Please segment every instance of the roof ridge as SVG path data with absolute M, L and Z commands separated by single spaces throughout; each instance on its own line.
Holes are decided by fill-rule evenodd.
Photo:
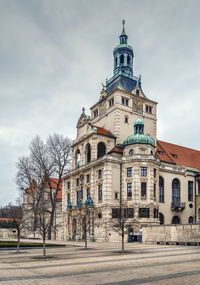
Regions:
M 155 140 L 158 142 L 165 143 L 176 146 L 190 150 L 197 151 L 195 152 L 200 152 L 200 150 L 194 149 L 195 148 L 190 148 L 180 145 L 168 142 L 160 140 Z

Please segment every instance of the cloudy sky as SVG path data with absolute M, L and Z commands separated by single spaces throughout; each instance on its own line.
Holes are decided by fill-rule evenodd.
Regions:
M 142 86 L 145 93 L 148 97 L 158 102 L 158 135 L 159 139 L 193 148 L 199 149 L 200 133 L 199 129 L 200 109 L 200 0 L 168 0 L 164 1 L 156 0 L 81 0 L 58 0 L 0 0 L 0 107 L 0 178 L 1 192 L 0 205 L 4 205 L 10 202 L 14 202 L 17 196 L 17 190 L 14 182 L 17 158 L 28 153 L 31 139 L 38 135 L 44 139 L 50 134 L 56 132 L 74 139 L 76 134 L 76 123 L 84 105 L 88 114 L 90 107 L 98 100 L 101 89 L 101 83 L 112 76 L 113 68 L 112 50 L 118 43 L 122 27 L 121 20 L 126 18 L 126 28 L 129 44 L 133 46 L 135 56 L 134 61 L 134 72 L 136 76 L 142 74 Z

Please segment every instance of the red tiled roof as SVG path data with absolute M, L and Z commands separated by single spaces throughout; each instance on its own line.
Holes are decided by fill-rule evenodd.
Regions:
M 123 150 L 117 146 L 116 146 L 110 151 L 108 152 L 110 153 L 115 152 L 119 153 L 123 153 Z
M 51 185 L 53 189 L 56 189 L 58 181 L 58 179 L 56 178 L 50 178 L 51 182 Z M 58 190 L 57 195 L 57 200 L 62 200 L 62 181 L 60 185 L 60 190 Z M 31 183 L 31 187 L 26 189 L 26 192 L 31 192 L 29 191 L 34 190 L 35 185 L 34 181 Z M 48 189 L 48 186 L 47 187 Z
M 198 169 L 200 172 L 200 151 L 181 146 L 170 143 L 165 142 L 158 140 L 157 141 L 157 154 L 160 159 L 160 160 L 171 163 L 174 163 L 178 165 Z
M 22 221 L 18 218 L 0 218 L 0 222 L 3 222 L 6 221 L 4 222 L 15 221 L 13 220 L 18 221 Z
M 100 134 L 111 137 L 115 137 L 114 136 L 110 131 L 108 131 L 102 127 L 98 127 L 98 126 L 93 125 L 91 126 L 97 128 L 97 133 Z

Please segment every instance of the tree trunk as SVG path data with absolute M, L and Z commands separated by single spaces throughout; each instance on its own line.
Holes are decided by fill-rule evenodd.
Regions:
M 43 259 L 47 258 L 46 257 L 46 245 L 45 241 L 46 243 L 45 234 L 43 237 Z
M 122 227 L 122 253 L 124 253 L 124 229 Z
M 52 238 L 52 230 L 54 218 L 55 212 L 56 203 L 55 202 L 55 198 L 54 196 L 54 201 L 52 205 L 52 209 L 50 217 L 50 221 L 48 229 L 48 239 L 51 240 Z
M 20 247 L 20 229 L 17 229 L 17 253 L 19 253 Z
M 86 224 L 85 227 L 85 249 L 87 249 L 87 233 Z

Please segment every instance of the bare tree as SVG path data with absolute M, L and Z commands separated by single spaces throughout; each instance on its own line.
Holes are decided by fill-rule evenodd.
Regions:
M 124 253 L 124 243 L 125 233 L 126 235 L 128 230 L 127 225 L 127 221 L 129 218 L 133 218 L 133 208 L 128 208 L 125 200 L 122 199 L 122 164 L 120 164 L 120 191 L 119 208 L 113 208 L 112 210 L 112 214 L 113 222 L 111 226 L 112 226 L 113 230 L 115 230 L 121 237 L 121 252 Z
M 20 157 L 17 163 L 17 170 L 16 181 L 19 188 L 26 196 L 30 198 L 29 206 L 25 209 L 32 214 L 33 225 L 32 229 L 35 231 L 42 220 L 42 233 L 48 232 L 48 238 L 51 239 L 51 233 L 55 214 L 57 195 L 58 191 L 60 191 L 62 184 L 62 174 L 69 169 L 71 165 L 71 142 L 68 138 L 55 134 L 54 135 L 50 135 L 45 143 L 38 136 L 34 139 L 32 141 L 30 145 L 30 153 L 29 157 Z M 54 181 L 54 186 L 52 183 L 52 178 L 57 178 Z M 45 228 L 48 224 L 48 230 Z M 48 211 L 46 210 L 48 205 Z M 48 223 L 47 220 L 47 215 L 48 217 Z
M 124 239 L 128 229 L 127 228 L 127 219 L 132 216 L 131 209 L 133 212 L 133 209 L 131 208 L 127 208 L 127 207 L 124 201 L 122 201 L 119 208 L 116 208 L 112 209 L 112 215 L 113 221 L 112 226 L 113 230 L 117 232 L 121 237 L 121 252 L 124 253 Z
M 20 244 L 21 232 L 23 225 L 23 210 L 21 202 L 21 201 L 18 197 L 17 204 L 17 205 L 8 204 L 7 206 L 1 208 L 1 217 L 3 218 L 7 218 L 7 221 L 4 221 L 0 227 L 11 228 L 13 229 L 13 233 L 15 230 L 17 233 L 17 253 L 19 253 L 20 248 Z

